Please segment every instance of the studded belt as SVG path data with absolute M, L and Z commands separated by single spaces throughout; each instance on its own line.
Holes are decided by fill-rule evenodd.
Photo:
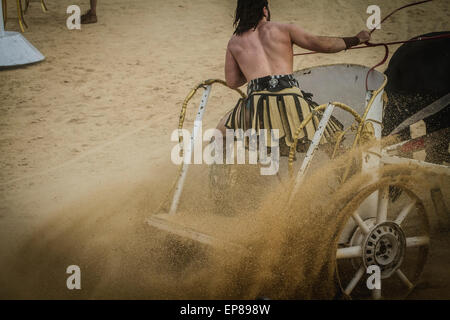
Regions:
M 290 75 L 280 75 L 268 76 L 260 78 L 255 79 L 250 81 L 247 88 L 248 95 L 256 91 L 264 91 L 277 92 L 282 90 L 286 88 L 299 87 L 299 84 L 292 74 Z

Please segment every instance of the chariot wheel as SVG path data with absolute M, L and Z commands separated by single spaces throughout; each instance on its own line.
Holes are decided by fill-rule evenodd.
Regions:
M 414 289 L 422 273 L 427 259 L 430 240 L 428 219 L 423 201 L 413 192 L 407 186 L 405 177 L 385 177 L 378 182 L 362 189 L 344 208 L 341 214 L 346 217 L 345 227 L 341 230 L 336 249 L 336 274 L 340 287 L 345 298 L 369 299 L 403 299 Z

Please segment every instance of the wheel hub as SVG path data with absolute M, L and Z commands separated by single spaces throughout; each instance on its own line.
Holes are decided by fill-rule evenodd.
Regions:
M 366 268 L 372 265 L 376 265 L 380 267 L 381 272 L 381 276 L 383 279 L 389 277 L 400 267 L 404 257 L 406 246 L 406 238 L 400 226 L 393 222 L 384 222 L 373 227 L 368 235 L 366 236 L 363 247 L 363 262 Z

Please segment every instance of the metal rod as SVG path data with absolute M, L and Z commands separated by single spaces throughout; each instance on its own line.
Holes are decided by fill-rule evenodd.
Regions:
M 387 186 L 380 190 L 378 192 L 378 203 L 377 212 L 376 223 L 378 224 L 386 221 L 387 220 L 389 196 L 389 187 Z
M 365 270 L 364 266 L 361 266 L 358 270 L 355 275 L 350 282 L 346 288 L 344 292 L 345 294 L 349 296 L 353 290 L 359 282 L 362 277 L 363 277 Z
M 193 131 L 191 138 L 191 142 L 188 149 L 183 151 L 183 155 L 185 160 L 187 159 L 189 161 L 183 161 L 183 165 L 175 191 L 174 195 L 169 212 L 171 215 L 176 213 L 180 199 L 183 189 L 189 166 L 189 163 L 192 156 L 192 151 L 194 147 L 194 143 L 201 128 L 201 123 L 204 114 L 211 89 L 211 85 L 207 85 L 204 92 L 200 103 L 198 112 L 196 118 Z
M 399 133 L 403 130 L 419 121 L 431 116 L 437 113 L 448 106 L 450 103 L 450 92 L 444 96 L 440 98 L 414 114 L 405 120 L 399 125 L 390 133 L 391 135 Z
M 407 216 L 415 206 L 416 205 L 416 201 L 412 201 L 412 202 L 403 208 L 397 217 L 395 221 L 398 225 L 401 225 Z
M 352 213 L 352 217 L 354 220 L 358 225 L 363 233 L 367 235 L 368 234 L 370 233 L 370 229 L 368 225 L 363 221 L 359 214 L 358 210 L 356 210 L 356 211 Z
M 406 247 L 409 248 L 425 246 L 428 246 L 430 243 L 430 238 L 427 236 L 419 236 L 415 237 L 410 237 L 406 238 Z
M 1 18 L 0 23 L 1 21 L 0 26 L 0 37 L 4 37 L 5 36 L 4 23 L 3 12 L 3 8 L 4 4 L 3 4 L 5 0 L 1 0 L 2 2 L 2 3 L 0 7 L 0 20 Z
M 319 124 L 318 128 L 315 133 L 311 144 L 308 150 L 304 160 L 300 169 L 297 175 L 294 186 L 291 193 L 289 202 L 291 202 L 293 199 L 303 181 L 310 164 L 319 145 L 329 120 L 335 107 L 333 104 L 329 103 L 325 111 Z
M 448 166 L 436 164 L 431 163 L 419 160 L 412 159 L 399 157 L 397 156 L 391 156 L 384 154 L 381 159 L 382 164 L 390 164 L 397 165 L 402 164 L 429 169 L 432 172 L 438 174 L 448 175 L 450 174 L 450 170 Z
M 48 10 L 48 9 L 44 1 L 45 0 L 41 0 L 41 7 L 43 11 L 43 12 L 47 12 Z
M 336 255 L 336 259 L 344 259 L 361 257 L 362 255 L 362 247 L 360 246 L 352 246 L 354 247 L 339 248 L 337 251 Z
M 409 280 L 403 272 L 399 269 L 398 270 L 397 268 L 396 273 L 402 281 L 408 288 L 409 289 L 413 289 L 414 287 L 414 286 Z
M 25 23 L 23 16 L 23 11 L 22 7 L 21 0 L 17 0 L 17 10 L 19 25 L 22 32 L 23 33 L 25 32 L 25 28 L 27 27 L 26 21 Z

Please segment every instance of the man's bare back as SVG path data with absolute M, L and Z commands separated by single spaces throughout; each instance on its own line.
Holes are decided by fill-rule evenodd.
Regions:
M 232 37 L 228 45 L 229 54 L 231 54 L 237 62 L 243 75 L 246 79 L 250 80 L 270 75 L 278 75 L 291 74 L 293 71 L 293 47 L 289 33 L 285 25 L 273 22 L 263 22 L 258 26 L 256 30 L 250 30 L 239 36 L 235 35 Z
M 239 87 L 251 80 L 271 75 L 284 75 L 293 73 L 293 44 L 309 50 L 326 53 L 332 53 L 341 51 L 347 49 L 347 44 L 343 38 L 335 37 L 316 36 L 293 24 L 287 24 L 269 21 L 270 13 L 265 6 L 263 9 L 263 18 L 258 22 L 257 26 L 246 31 L 238 35 L 233 35 L 228 44 L 226 56 L 225 69 L 225 75 L 227 83 L 230 87 L 235 88 Z M 366 31 L 362 31 L 355 37 L 356 41 L 360 43 L 368 41 L 371 35 Z

